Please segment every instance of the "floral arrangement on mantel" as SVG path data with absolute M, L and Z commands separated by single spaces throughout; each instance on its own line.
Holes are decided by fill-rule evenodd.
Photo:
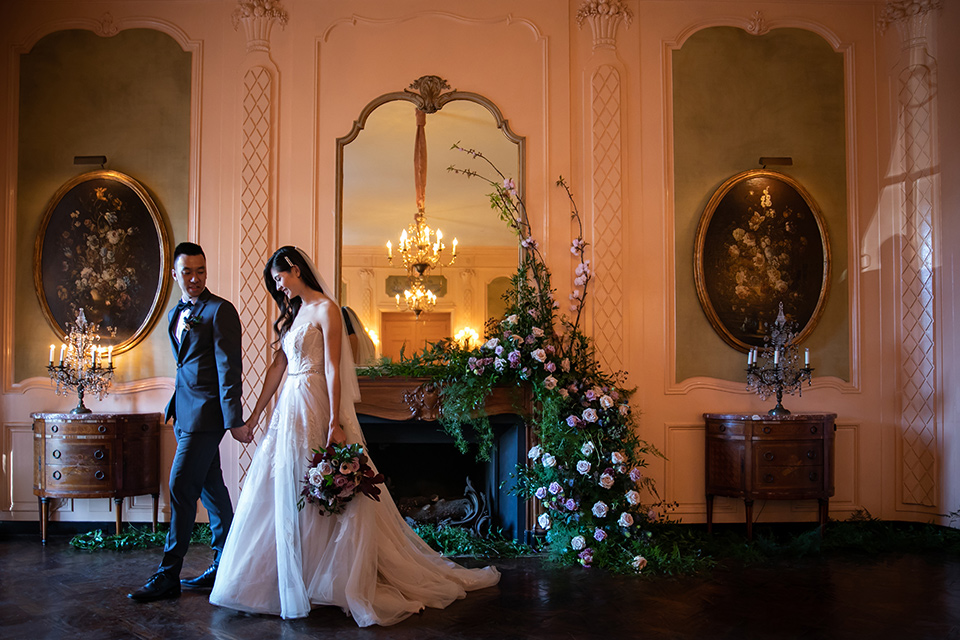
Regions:
M 576 259 L 575 289 L 569 294 L 568 313 L 559 313 L 560 305 L 550 284 L 550 273 L 530 228 L 524 204 L 512 179 L 503 175 L 480 151 L 453 146 L 496 173 L 498 179 L 491 179 L 474 170 L 454 167 L 447 169 L 468 178 L 484 180 L 491 185 L 490 204 L 517 234 L 522 248 L 520 264 L 506 295 L 507 311 L 503 319 L 488 321 L 482 346 L 470 349 L 451 339 L 430 345 L 425 351 L 368 369 L 366 375 L 404 375 L 429 377 L 439 384 L 441 408 L 439 422 L 465 454 L 470 446 L 464 430 L 471 427 L 480 458 L 487 458 L 493 443 L 493 430 L 483 411 L 484 401 L 497 384 L 530 384 L 536 413 L 529 419 L 537 444 L 529 450 L 527 464 L 517 470 L 516 493 L 533 499 L 543 508 L 536 523 L 546 538 L 552 556 L 561 562 L 597 566 L 620 572 L 639 572 L 665 554 L 654 541 L 654 531 L 665 522 L 667 505 L 658 498 L 651 478 L 645 476 L 646 456 L 663 456 L 654 447 L 638 438 L 630 398 L 634 390 L 625 388 L 625 373 L 605 373 L 597 361 L 591 339 L 582 332 L 580 324 L 593 274 L 583 238 L 582 222 L 571 191 L 561 176 L 556 184 L 567 192 L 577 233 L 569 249 Z M 644 497 L 655 501 L 645 505 Z

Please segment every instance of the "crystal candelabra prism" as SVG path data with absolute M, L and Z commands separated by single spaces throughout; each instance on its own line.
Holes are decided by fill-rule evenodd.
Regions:
M 56 395 L 66 395 L 75 390 L 79 397 L 78 405 L 70 412 L 76 414 L 92 413 L 84 404 L 84 395 L 88 392 L 95 394 L 100 401 L 106 396 L 114 374 L 112 348 L 97 347 L 100 340 L 98 325 L 87 321 L 83 309 L 79 309 L 75 323 L 68 325 L 69 332 L 66 337 L 66 343 L 61 346 L 59 365 L 54 365 L 54 349 L 51 345 L 50 360 L 47 369 L 52 380 L 56 385 Z
M 796 337 L 795 323 L 786 320 L 781 301 L 777 318 L 768 335 L 764 339 L 765 347 L 752 349 L 748 352 L 747 381 L 747 388 L 758 394 L 763 400 L 772 395 L 776 395 L 777 405 L 767 413 L 773 416 L 788 415 L 792 413 L 783 406 L 782 399 L 784 393 L 802 395 L 802 383 L 812 384 L 812 369 L 809 365 L 809 349 L 804 349 L 803 366 L 800 366 L 799 349 L 794 343 Z

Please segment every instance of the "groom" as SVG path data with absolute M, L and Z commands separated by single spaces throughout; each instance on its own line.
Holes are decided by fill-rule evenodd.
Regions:
M 243 426 L 241 399 L 241 325 L 237 311 L 231 303 L 211 293 L 205 286 L 207 276 L 205 255 L 199 245 L 184 241 L 175 248 L 173 276 L 182 291 L 181 302 L 168 314 L 170 339 L 177 365 L 174 394 L 167 407 L 166 419 L 173 418 L 177 447 L 169 478 L 171 518 L 162 561 L 157 571 L 141 589 L 127 595 L 134 600 L 144 602 L 180 596 L 181 584 L 187 588 L 209 588 L 213 585 L 221 552 L 233 517 L 232 503 L 221 473 L 219 446 L 226 429 L 239 442 L 251 442 L 252 431 Z M 209 512 L 215 558 L 212 564 L 201 576 L 181 581 L 179 576 L 195 522 L 198 498 Z

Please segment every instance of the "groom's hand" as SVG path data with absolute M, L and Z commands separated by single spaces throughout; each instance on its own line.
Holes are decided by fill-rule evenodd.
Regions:
M 252 442 L 253 438 L 253 430 L 251 425 L 248 423 L 242 426 L 230 429 L 231 434 L 234 439 L 245 444 Z

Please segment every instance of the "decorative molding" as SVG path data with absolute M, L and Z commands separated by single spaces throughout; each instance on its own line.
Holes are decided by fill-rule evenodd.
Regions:
M 881 11 L 877 26 L 880 33 L 884 34 L 890 24 L 896 25 L 903 42 L 904 49 L 908 48 L 919 41 L 925 42 L 930 25 L 932 14 L 942 8 L 942 0 L 889 0 Z
M 747 23 L 746 31 L 754 35 L 763 35 L 769 32 L 770 28 L 767 23 L 762 12 L 757 9 Z
M 119 27 L 115 24 L 113 16 L 109 12 L 105 12 L 102 17 L 95 32 L 99 35 L 105 37 L 111 37 L 119 33 Z
M 622 21 L 628 29 L 633 17 L 632 13 L 623 0 L 583 0 L 576 16 L 577 24 L 582 29 L 583 21 L 589 21 L 593 35 L 593 49 L 616 49 L 616 30 Z
M 385 19 L 369 18 L 355 14 L 349 17 L 336 20 L 319 36 L 319 41 L 323 43 L 328 42 L 333 32 L 340 26 L 355 26 L 359 24 L 380 25 L 386 26 L 398 24 L 426 17 L 436 17 L 443 18 L 466 24 L 495 25 L 504 23 L 509 26 L 515 24 L 527 27 L 533 35 L 536 42 L 544 41 L 546 37 L 540 29 L 531 20 L 514 18 L 511 13 L 501 18 L 479 19 L 442 11 L 424 11 L 416 13 L 408 14 L 398 18 L 389 18 Z
M 417 109 L 425 113 L 430 114 L 437 112 L 447 101 L 448 96 L 456 91 L 451 89 L 446 80 L 434 75 L 426 75 L 419 78 L 412 83 L 404 91 L 410 95 Z M 443 90 L 450 90 L 446 94 Z
M 275 22 L 279 23 L 283 29 L 288 20 L 288 16 L 278 0 L 238 0 L 237 5 L 232 14 L 233 27 L 236 31 L 242 23 L 247 39 L 247 53 L 256 51 L 269 52 L 270 46 L 269 40 L 272 27 Z

